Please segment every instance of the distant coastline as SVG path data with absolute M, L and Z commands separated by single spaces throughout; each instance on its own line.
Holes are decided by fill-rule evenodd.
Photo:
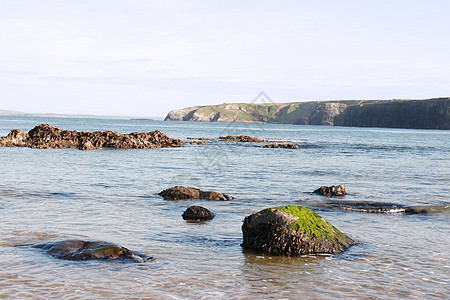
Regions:
M 6 110 L 0 110 L 0 116 L 25 116 L 32 117 L 65 118 L 77 118 L 100 119 L 112 119 L 135 120 L 144 121 L 159 120 L 163 120 L 163 117 L 147 117 L 125 116 L 113 116 L 80 114 L 81 115 L 75 114 L 68 114 L 46 113 L 28 113 L 16 111 Z
M 430 129 L 450 129 L 450 98 L 434 98 L 421 100 L 352 100 L 330 101 L 319 101 L 284 103 L 249 104 L 243 103 L 226 103 L 219 105 L 196 106 L 170 111 L 164 120 L 169 121 L 219 122 L 242 123 L 269 123 L 336 126 L 393 128 Z

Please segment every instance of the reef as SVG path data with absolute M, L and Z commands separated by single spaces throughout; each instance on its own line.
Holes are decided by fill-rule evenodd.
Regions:
M 13 130 L 5 137 L 0 138 L 0 146 L 7 147 L 26 147 L 42 149 L 77 148 L 75 149 L 86 150 L 101 149 L 105 148 L 110 149 L 144 149 L 153 148 L 180 147 L 186 143 L 181 140 L 171 138 L 158 130 L 150 132 L 135 132 L 128 134 L 124 134 L 111 131 L 102 131 L 91 132 L 62 130 L 53 126 L 46 124 L 40 124 L 27 133 L 17 129 Z

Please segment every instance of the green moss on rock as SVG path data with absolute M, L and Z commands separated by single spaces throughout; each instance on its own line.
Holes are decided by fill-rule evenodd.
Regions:
M 341 232 L 330 223 L 314 212 L 302 206 L 282 206 L 266 209 L 245 218 L 242 229 L 243 233 L 243 240 L 242 247 L 260 250 L 270 254 L 285 255 L 301 255 L 319 253 L 340 253 L 353 244 L 353 240 Z

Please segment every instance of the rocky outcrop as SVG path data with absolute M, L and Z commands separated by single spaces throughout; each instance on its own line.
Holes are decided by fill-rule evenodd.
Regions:
M 292 144 L 265 144 L 267 145 L 262 145 L 261 148 L 276 148 L 293 149 L 299 149 L 298 145 Z
M 322 125 L 331 126 L 335 125 L 334 122 L 335 117 L 343 113 L 347 109 L 347 104 L 341 103 L 325 103 L 318 106 L 310 115 L 308 119 L 308 124 L 313 125 Z
M 209 220 L 214 218 L 214 213 L 213 213 L 209 210 L 203 207 L 199 206 L 190 206 L 182 215 L 183 219 L 186 220 Z
M 112 149 L 141 149 L 171 147 L 179 147 L 186 143 L 180 140 L 171 138 L 158 130 L 146 133 L 138 132 L 127 134 L 109 131 L 101 132 L 83 132 L 63 130 L 47 124 L 40 124 L 27 133 L 19 130 L 13 130 L 5 137 L 0 138 L 0 146 L 7 147 L 27 147 L 43 149 L 58 148 L 69 148 L 73 147 L 82 150 L 87 150 L 107 148 Z
M 275 255 L 288 255 L 297 256 L 309 254 L 330 253 L 328 254 L 340 253 L 353 244 L 353 240 L 341 232 L 327 221 L 313 211 L 301 206 L 283 206 L 279 207 L 266 209 L 245 218 L 242 228 L 243 236 L 243 241 L 241 245 L 244 248 L 252 249 Z
M 174 200 L 195 199 L 218 200 L 232 200 L 233 197 L 220 193 L 212 191 L 206 191 L 206 192 L 196 188 L 179 186 L 177 186 L 161 191 L 158 195 L 162 196 L 165 200 Z
M 231 122 L 275 123 L 290 124 L 315 125 L 373 127 L 408 128 L 439 129 L 450 129 L 450 98 L 437 98 L 422 100 L 355 100 L 298 102 L 279 104 L 249 104 L 239 103 L 192 107 L 169 112 L 165 120 L 170 121 Z
M 84 260 L 94 260 L 98 259 L 109 260 L 132 260 L 138 262 L 142 262 L 152 260 L 152 257 L 133 251 L 121 246 L 112 243 L 101 241 L 66 240 L 56 241 L 31 245 L 32 248 L 37 248 L 45 250 L 49 254 L 59 259 L 83 261 Z
M 219 137 L 219 140 L 225 142 L 271 142 L 271 141 L 263 139 L 256 138 L 249 136 L 242 135 L 240 136 L 233 136 L 229 135 L 227 136 L 223 136 Z
M 321 195 L 330 196 L 342 196 L 346 194 L 345 186 L 343 185 L 340 185 L 336 186 L 322 186 L 319 188 L 313 191 L 313 193 L 316 193 Z

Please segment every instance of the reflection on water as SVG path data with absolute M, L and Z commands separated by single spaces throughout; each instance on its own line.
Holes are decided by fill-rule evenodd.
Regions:
M 450 176 L 449 131 L 346 128 L 332 128 L 316 126 L 268 125 L 241 125 L 232 128 L 235 133 L 312 145 L 299 150 L 265 149 L 237 143 L 214 143 L 210 146 L 188 146 L 183 148 L 116 151 L 81 151 L 70 149 L 49 150 L 0 148 L 0 298 L 171 298 L 175 299 L 196 298 L 325 298 L 447 298 L 449 284 L 448 233 L 450 228 L 448 202 Z M 243 250 L 240 246 L 242 240 L 241 227 L 244 217 L 264 208 L 298 203 L 310 207 L 358 242 L 347 251 L 335 256 L 277 257 Z M 48 123 L 69 130 L 113 130 L 127 132 L 161 129 L 170 136 L 183 139 L 189 136 L 217 138 L 231 128 L 225 124 L 150 122 L 118 120 L 41 119 L 28 117 L 11 119 L 0 117 L 0 135 L 5 135 L 13 128 L 28 130 L 40 123 Z M 59 260 L 34 249 L 13 246 L 67 238 L 109 241 L 154 257 L 154 262 L 131 264 L 103 261 L 78 262 Z M 180 183 L 235 196 L 234 200 L 225 202 L 198 200 L 166 201 L 155 194 L 168 187 Z M 425 207 L 429 213 L 416 215 L 370 214 L 326 207 L 323 203 L 394 203 L 400 206 Z M 203 206 L 214 212 L 216 217 L 209 222 L 191 223 L 183 220 L 181 215 L 190 204 Z M 320 186 L 344 184 L 349 194 L 341 199 L 323 197 L 309 193 Z

